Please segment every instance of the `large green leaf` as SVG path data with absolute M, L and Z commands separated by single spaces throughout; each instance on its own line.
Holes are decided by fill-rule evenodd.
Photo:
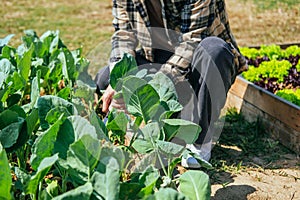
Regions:
M 138 152 L 143 154 L 148 153 L 151 151 L 155 148 L 155 141 L 159 139 L 160 135 L 160 131 L 159 124 L 155 122 L 151 122 L 151 123 L 145 125 L 141 130 L 137 137 L 139 138 L 135 139 L 132 145 L 134 149 Z
M 37 40 L 38 40 L 38 37 L 35 31 L 30 29 L 29 30 L 25 30 L 24 33 L 24 34 L 21 39 L 22 39 L 23 43 L 24 46 L 28 48 Z
M 21 191 L 24 192 L 26 191 L 26 187 L 28 184 L 31 178 L 30 174 L 28 174 L 25 170 L 24 168 L 24 170 L 17 167 L 14 167 L 13 169 L 13 173 L 16 175 L 17 179 L 14 185 L 15 185 L 16 189 Z
M 0 113 L 0 130 L 4 128 L 10 124 L 16 122 L 18 122 L 18 114 L 15 112 L 10 110 L 6 110 Z
M 161 113 L 160 120 L 161 122 L 163 119 L 167 119 L 171 118 L 174 113 L 180 112 L 183 108 L 183 107 L 178 101 L 174 100 L 170 100 L 166 102 L 163 101 L 160 103 L 164 106 L 165 110 L 165 111 Z
M 55 143 L 54 152 L 58 152 L 60 158 L 66 159 L 68 150 L 70 145 L 81 138 L 84 135 L 89 135 L 96 139 L 98 137 L 96 131 L 95 127 L 92 126 L 87 120 L 82 117 L 78 116 L 69 116 L 64 122 L 61 126 L 57 136 L 57 139 Z
M 133 148 L 138 152 L 144 154 L 148 153 L 154 149 L 154 145 L 153 144 L 150 140 L 136 139 L 135 139 L 132 145 Z
M 67 117 L 72 116 L 70 112 L 68 111 L 66 107 L 61 106 L 57 106 L 53 108 L 47 113 L 46 117 L 46 121 L 50 124 L 53 124 L 58 120 L 60 119 L 58 118 L 62 118 L 60 120 L 64 121 Z
M 85 200 L 90 199 L 91 196 L 93 192 L 93 187 L 91 183 L 89 182 L 85 183 L 85 184 L 74 189 L 62 194 L 58 196 L 53 198 L 52 200 L 73 200 L 78 199 Z
M 108 117 L 108 121 L 106 126 L 108 130 L 110 130 L 115 134 L 121 135 L 125 135 L 127 130 L 127 125 L 129 121 L 128 118 L 124 112 L 110 112 L 109 116 Z
M 77 73 L 78 71 L 78 75 L 82 75 L 85 73 L 86 74 L 88 79 L 83 79 L 85 80 L 84 82 L 89 85 L 95 87 L 96 87 L 96 85 L 95 83 L 88 74 L 87 72 L 90 61 L 82 56 L 82 48 L 78 48 L 76 49 L 71 51 L 73 57 L 75 62 Z M 79 76 L 77 78 L 77 80 L 79 80 Z M 80 79 L 81 80 L 83 81 L 84 80 Z M 82 76 L 81 77 L 82 79 Z
M 180 182 L 179 189 L 180 192 L 190 199 L 197 200 L 209 200 L 210 198 L 211 192 L 211 188 L 209 178 L 209 176 L 202 171 L 190 170 L 180 176 L 179 181 Z
M 44 45 L 48 50 L 48 51 L 50 54 L 54 52 L 53 51 L 65 45 L 61 45 L 61 42 L 59 38 L 59 32 L 58 30 L 56 31 L 47 31 L 44 33 L 43 34 L 40 38 L 40 39 L 43 43 Z
M 0 131 L 0 141 L 2 144 L 4 148 L 9 148 L 13 146 L 16 143 L 19 136 L 21 132 L 22 126 L 23 128 L 24 119 L 22 118 L 18 118 L 18 122 L 15 122 L 10 124 L 1 130 Z M 25 135 L 27 133 L 26 131 Z
M 72 93 L 72 91 L 71 87 L 66 87 L 62 89 L 57 93 L 57 96 L 66 100 L 68 100 L 70 97 Z
M 44 132 L 38 136 L 38 137 L 35 141 L 32 148 L 32 154 L 30 160 L 31 165 L 34 170 L 38 170 L 37 169 L 41 161 L 45 158 L 51 156 L 54 150 L 54 147 L 56 139 L 60 126 L 63 122 L 60 117 L 49 129 L 48 129 Z
M 14 35 L 15 34 L 10 34 L 5 37 L 6 38 L 0 39 L 0 47 L 7 45 L 10 40 Z
M 0 60 L 0 72 L 2 72 L 7 75 L 12 74 L 15 70 L 15 68 L 9 60 L 5 58 L 4 58 Z
M 152 166 L 156 166 L 158 160 L 157 157 L 157 153 L 154 151 L 151 152 L 144 155 L 143 156 L 141 160 L 137 161 L 134 167 L 134 172 L 141 172 L 145 171 L 148 167 L 152 165 Z
M 134 57 L 129 54 L 125 53 L 124 54 L 121 60 L 115 64 L 115 65 L 110 74 L 110 84 L 114 90 L 117 86 L 121 80 L 123 78 L 127 76 L 131 73 L 137 70 L 137 64 Z
M 27 123 L 25 121 L 21 124 L 20 125 L 20 130 L 18 138 L 15 144 L 9 148 L 7 149 L 5 150 L 10 153 L 16 150 L 21 147 L 28 142 L 29 135 L 27 129 L 28 131 L 27 127 Z M 24 121 L 22 120 L 24 119 L 20 118 L 19 117 L 20 121 Z
M 1 113 L 0 114 L 0 141 L 4 147 L 5 147 L 7 152 L 11 152 L 24 145 L 27 141 L 28 137 L 27 124 L 24 119 L 24 112 L 21 108 L 16 105 L 13 106 Z M 20 115 L 21 117 L 18 116 Z
M 159 171 L 152 166 L 149 166 L 141 175 L 139 178 L 139 182 L 143 187 L 139 193 L 138 194 L 139 197 L 145 197 L 153 193 L 157 182 L 160 177 Z
M 152 122 L 147 124 L 141 129 L 141 134 L 143 139 L 146 140 L 151 140 L 155 141 L 155 140 L 159 139 L 160 135 L 160 128 L 158 123 L 156 122 Z M 141 137 L 139 136 L 138 136 L 139 138 Z
M 100 162 L 98 166 L 97 165 L 97 169 L 99 172 L 103 172 L 103 167 L 107 168 L 108 163 L 110 163 L 110 167 L 116 169 L 120 170 L 120 171 L 124 170 L 126 164 L 129 160 L 130 159 L 128 154 L 129 153 L 114 145 L 109 142 L 107 142 L 102 145 L 102 149 L 100 158 Z M 111 158 L 113 158 L 118 162 L 114 164 L 116 165 L 114 166 L 112 166 L 113 162 L 111 162 Z
M 34 44 L 34 48 L 35 46 L 34 50 L 35 54 L 36 57 L 43 58 L 47 52 L 47 49 L 48 51 L 46 44 L 45 46 L 43 42 L 39 40 L 40 41 L 36 41 Z
M 94 189 L 96 198 L 98 195 L 106 200 L 112 200 L 119 199 L 120 185 L 120 176 L 118 168 L 116 170 L 117 161 L 115 158 L 111 157 L 110 158 L 107 163 L 104 174 L 97 171 L 93 173 L 92 181 L 91 179 Z
M 124 79 L 122 91 L 123 97 L 126 104 L 128 105 L 132 96 L 133 96 L 135 91 L 139 88 L 147 84 L 147 81 L 144 80 L 134 76 L 129 76 L 125 78 Z
M 38 167 L 36 174 L 33 176 L 31 178 L 26 188 L 26 194 L 36 194 L 36 189 L 37 191 L 38 186 L 48 172 L 58 159 L 58 154 L 56 154 L 50 157 L 44 158 Z
M 57 86 L 59 81 L 61 80 L 63 75 L 62 71 L 63 67 L 62 63 L 57 59 L 52 58 L 55 59 L 49 63 L 48 67 L 50 68 L 48 80 L 52 82 L 53 87 Z
M 10 168 L 6 153 L 1 144 L 0 142 L 0 144 L 0 182 L 0 199 L 11 199 L 10 191 L 11 187 L 12 181 L 10 170 Z
M 25 86 L 25 81 L 18 72 L 15 71 L 12 76 L 12 80 L 14 84 L 12 86 L 15 91 L 22 90 Z
M 32 54 L 34 50 L 34 46 L 32 44 L 29 49 L 25 51 L 25 52 L 21 57 L 19 63 L 18 61 L 18 66 L 19 74 L 20 72 L 22 78 L 27 82 L 28 81 L 30 76 L 31 62 Z
M 184 140 L 187 144 L 191 144 L 195 142 L 198 137 L 200 132 L 201 132 L 201 127 L 198 125 L 192 122 L 180 119 L 166 119 L 162 121 L 164 122 L 164 124 L 163 128 L 165 135 L 167 141 L 168 141 L 175 137 L 180 138 L 178 139 Z
M 163 101 L 167 102 L 170 100 L 177 100 L 177 93 L 174 85 L 170 78 L 168 77 L 164 74 L 160 72 L 159 72 L 154 75 L 152 80 L 148 82 L 150 83 L 160 96 L 160 100 Z
M 2 88 L 2 87 L 9 75 L 13 73 L 15 69 L 14 67 L 8 59 L 4 58 L 0 60 L 0 88 Z
M 78 72 L 76 69 L 75 62 L 74 64 L 74 59 L 71 52 L 66 48 L 63 48 L 63 49 L 60 53 L 58 57 L 60 60 L 62 64 L 62 70 L 64 77 L 68 80 L 75 81 L 79 73 Z
M 94 95 L 96 88 L 93 88 L 91 87 L 87 84 L 79 80 L 75 83 L 77 84 L 75 90 L 74 88 L 75 93 L 73 94 L 75 97 L 82 98 L 87 102 L 92 102 L 94 99 Z
M 5 81 L 5 84 L 4 82 L 0 83 L 1 85 L 2 83 L 2 88 L 3 88 L 2 93 L 0 97 L 2 102 L 5 102 L 10 95 L 14 94 L 20 90 L 24 90 L 25 82 L 24 80 L 18 72 L 14 71 L 13 74 L 9 75 L 6 75 L 1 72 L 0 73 L 1 77 L 2 75 L 5 76 L 0 78 L 1 79 L 0 82 L 3 81 Z M 3 87 L 4 85 L 6 87 Z
M 16 49 L 13 47 L 9 46 L 5 46 L 2 48 L 2 52 L 1 52 L 1 46 L 0 49 L 0 54 L 2 53 L 1 57 L 3 59 L 5 58 L 9 60 L 14 67 L 14 70 L 18 70 L 16 68 L 17 64 L 16 55 Z
M 16 93 L 11 95 L 6 99 L 7 105 L 7 107 L 10 107 L 16 104 L 18 104 L 18 103 L 22 97 L 21 94 Z
M 77 111 L 73 104 L 61 98 L 54 96 L 50 95 L 46 95 L 41 97 L 40 97 L 37 102 L 38 112 L 39 110 L 39 116 L 40 120 L 41 128 L 45 130 L 45 129 L 49 128 L 49 124 L 46 120 L 46 117 L 49 111 L 54 108 L 59 106 L 67 108 L 68 112 L 72 115 L 76 115 L 77 113 Z
M 167 154 L 169 156 L 175 156 L 181 154 L 185 148 L 185 146 L 183 146 L 170 142 L 159 140 L 155 143 L 157 143 L 159 150 L 165 154 Z
M 143 187 L 138 183 L 122 182 L 120 184 L 120 195 L 119 199 L 138 199 L 137 196 L 137 195 L 141 189 Z
M 175 190 L 171 188 L 160 188 L 159 191 L 154 194 L 154 196 L 155 200 L 183 200 L 187 199 L 184 195 Z
M 31 82 L 31 86 L 30 103 L 28 104 L 23 106 L 23 109 L 27 112 L 28 112 L 34 107 L 37 102 L 38 99 L 40 95 L 40 85 L 41 71 L 39 70 L 36 75 Z
M 148 84 L 144 85 L 133 91 L 126 87 L 127 83 L 123 88 L 123 95 L 126 96 L 130 97 L 127 104 L 127 108 L 128 112 L 137 117 L 141 116 L 146 123 L 150 120 L 154 120 L 157 116 L 158 109 L 161 108 L 160 103 L 160 97 L 152 86 Z
M 26 118 L 27 130 L 28 134 L 31 135 L 35 128 L 37 124 L 39 119 L 38 116 L 38 109 L 36 108 L 34 108 L 29 114 Z
M 71 116 L 67 119 L 70 120 L 73 126 L 75 138 L 76 141 L 84 135 L 89 135 L 96 139 L 97 137 L 97 135 L 95 127 L 91 125 L 89 121 L 84 118 L 80 116 Z
M 67 157 L 66 165 L 68 166 L 69 170 L 69 174 L 72 178 L 74 180 L 79 184 L 83 184 L 82 183 L 91 179 L 92 173 L 96 166 L 97 166 L 98 162 L 100 159 L 101 149 L 101 145 L 100 141 L 94 138 L 89 135 L 84 135 L 86 136 L 83 136 L 77 141 L 71 145 L 70 145 Z
M 92 111 L 92 112 L 90 116 L 90 123 L 95 127 L 97 134 L 99 138 L 100 139 L 104 139 L 108 141 L 109 140 L 108 137 L 108 131 L 104 123 L 98 116 L 95 111 Z
M 57 135 L 57 139 L 54 145 L 54 153 L 59 153 L 59 157 L 65 159 L 67 158 L 67 152 L 71 144 L 74 143 L 75 139 L 75 134 L 72 123 L 70 120 L 65 120 L 63 124 L 61 126 Z

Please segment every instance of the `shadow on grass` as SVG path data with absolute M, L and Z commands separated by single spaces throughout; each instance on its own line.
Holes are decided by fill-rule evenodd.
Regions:
M 225 124 L 221 135 L 218 142 L 213 149 L 211 162 L 215 169 L 209 172 L 213 184 L 219 184 L 226 185 L 233 182 L 233 176 L 240 171 L 248 168 L 267 169 L 292 168 L 299 166 L 299 160 L 294 153 L 270 137 L 268 133 L 259 121 L 251 122 L 246 121 L 242 115 L 232 108 L 225 116 Z
M 278 166 L 274 165 L 276 162 L 285 158 L 284 156 L 288 155 L 287 159 L 294 153 L 287 148 L 282 145 L 277 141 L 271 138 L 268 132 L 259 121 L 251 122 L 246 121 L 243 116 L 234 109 L 228 111 L 225 117 L 225 124 L 221 135 L 218 142 L 215 146 L 212 153 L 212 158 L 211 162 L 218 168 L 224 166 L 224 162 L 228 165 L 245 165 L 255 167 L 270 168 L 272 169 L 283 166 Z
M 229 186 L 219 189 L 213 197 L 211 197 L 211 200 L 247 200 L 247 195 L 248 195 L 256 191 L 257 190 L 253 187 L 248 185 L 232 185 L 230 186 Z

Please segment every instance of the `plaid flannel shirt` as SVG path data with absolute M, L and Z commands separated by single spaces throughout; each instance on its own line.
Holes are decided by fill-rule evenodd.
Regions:
M 167 71 L 174 69 L 181 72 L 188 68 L 191 62 L 194 50 L 202 39 L 209 36 L 216 36 L 221 38 L 232 46 L 232 51 L 235 56 L 235 64 L 239 73 L 247 69 L 246 59 L 240 54 L 234 37 L 231 32 L 225 7 L 225 0 L 160 0 L 162 5 L 162 12 L 164 27 L 180 34 L 175 45 L 173 56 L 168 60 L 166 66 L 170 68 L 165 67 Z M 110 59 L 112 69 L 114 63 L 123 56 L 121 55 L 125 52 L 135 55 L 135 51 L 139 44 L 142 48 L 145 56 L 149 61 L 153 61 L 153 51 L 151 33 L 151 26 L 144 1 L 147 0 L 113 0 L 113 23 L 115 31 L 112 37 L 112 49 Z

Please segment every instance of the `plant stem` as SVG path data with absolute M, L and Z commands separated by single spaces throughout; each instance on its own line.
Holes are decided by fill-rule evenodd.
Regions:
M 36 195 L 34 194 L 32 194 L 31 197 L 32 200 L 36 200 Z
M 57 164 L 55 164 L 55 166 L 59 173 L 62 178 L 62 193 L 66 192 L 67 190 L 67 183 L 66 178 L 68 175 L 66 171 L 66 170 L 63 169 L 62 171 L 61 167 Z
M 23 151 L 19 149 L 16 151 L 17 158 L 18 166 L 20 169 L 25 169 L 26 168 L 26 164 L 23 157 L 24 155 L 23 156 Z
M 154 146 L 155 153 L 156 153 L 161 166 L 163 171 L 166 177 L 167 175 L 168 177 L 168 173 L 165 168 L 163 163 L 162 159 L 159 154 L 158 148 L 153 140 L 152 136 L 151 138 L 150 136 L 150 141 L 151 141 L 153 148 Z
M 41 199 L 40 195 L 41 197 L 42 187 L 43 180 L 39 182 L 38 193 L 37 197 L 38 195 L 38 199 Z
M 67 183 L 66 178 L 67 176 L 67 172 L 65 172 L 64 174 L 63 172 L 62 181 L 62 191 L 64 194 L 67 190 Z
M 155 151 L 157 155 L 161 166 L 166 177 L 167 175 L 168 177 L 168 173 L 165 168 L 162 160 L 159 154 L 159 150 L 158 152 L 157 148 L 155 148 Z
M 167 170 L 168 168 L 168 177 L 172 179 L 171 169 L 169 165 L 168 165 Z M 171 163 L 171 161 L 169 160 L 171 160 L 169 155 L 168 157 L 168 164 Z
M 177 183 L 175 182 L 179 181 L 180 178 L 175 178 L 171 180 L 173 181 L 171 182 Z

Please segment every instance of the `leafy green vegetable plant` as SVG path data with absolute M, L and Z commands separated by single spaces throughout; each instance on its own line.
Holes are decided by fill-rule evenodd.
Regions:
M 284 90 L 280 90 L 275 94 L 297 105 L 300 106 L 300 89 L 295 89 L 297 90 L 291 89 L 282 89 Z
M 258 81 L 262 79 L 260 78 L 273 78 L 277 79 L 279 83 L 282 83 L 284 81 L 284 77 L 288 75 L 288 70 L 292 67 L 291 63 L 285 60 L 281 61 L 273 60 L 269 61 L 266 61 L 261 63 L 261 65 L 257 68 L 253 66 L 250 66 L 248 71 L 244 72 L 243 75 L 244 78 L 252 82 Z
M 176 90 L 171 80 L 165 75 L 161 73 L 157 73 L 153 75 L 147 75 L 147 73 L 140 72 L 136 73 L 138 75 L 131 75 L 138 70 L 136 64 L 133 59 L 129 54 L 125 54 L 122 60 L 116 64 L 111 73 L 116 78 L 110 79 L 110 83 L 119 93 L 117 97 L 121 94 L 126 104 L 128 112 L 134 117 L 122 120 L 115 118 L 116 111 L 112 111 L 108 119 L 108 127 L 115 127 L 109 130 L 118 130 L 122 136 L 127 128 L 133 132 L 129 148 L 135 152 L 142 155 L 143 159 L 139 162 L 137 169 L 140 171 L 144 170 L 145 163 L 150 162 L 146 166 L 152 164 L 162 169 L 164 175 L 161 181 L 163 186 L 174 186 L 172 179 L 173 172 L 176 164 L 181 161 L 180 157 L 185 154 L 189 153 L 184 146 L 171 142 L 174 137 L 188 143 L 193 143 L 197 138 L 201 130 L 199 126 L 191 122 L 179 119 L 173 119 L 171 118 L 174 113 L 181 111 L 182 107 L 178 102 Z M 210 168 L 210 165 L 206 165 L 202 162 L 203 166 Z M 111 124 L 118 125 L 113 126 Z M 149 161 L 149 155 L 151 158 Z
M 248 58 L 248 62 L 250 66 L 248 71 L 243 73 L 242 76 L 246 79 L 263 88 L 299 106 L 298 93 L 300 82 L 300 47 L 296 45 L 289 46 L 285 49 L 281 49 L 279 45 L 271 45 L 269 46 L 263 46 L 259 49 L 249 48 L 241 48 L 241 52 Z
M 97 199 L 210 199 L 210 185 L 208 175 L 201 171 L 188 171 L 174 178 L 174 170 L 182 157 L 190 153 L 184 146 L 173 142 L 175 138 L 186 143 L 193 143 L 199 135 L 201 129 L 198 125 L 188 121 L 173 118 L 174 114 L 180 111 L 182 107 L 178 102 L 176 91 L 172 82 L 168 77 L 161 73 L 149 75 L 144 71 L 138 71 L 134 58 L 127 53 L 111 72 L 110 83 L 117 92 L 115 98 L 123 97 L 129 114 L 115 110 L 111 111 L 106 124 L 99 117 L 92 107 L 94 89 L 78 79 L 79 73 L 85 70 L 88 64 L 87 60 L 82 57 L 80 50 L 70 51 L 60 40 L 58 32 L 47 32 L 39 38 L 34 31 L 27 31 L 23 39 L 23 44 L 16 49 L 8 46 L 9 36 L 0 41 L 0 71 L 1 75 L 0 86 L 0 143 L 1 175 L 0 184 L 1 188 L 0 197 L 22 199 L 68 199 L 72 198 Z M 198 159 L 203 167 L 211 168 L 210 164 Z
M 271 60 L 275 60 L 282 59 L 291 55 L 294 56 L 300 55 L 300 47 L 296 45 L 292 45 L 288 47 L 285 49 L 281 49 L 279 45 L 272 44 L 274 45 L 261 45 L 260 48 L 254 48 L 244 47 L 240 47 L 240 50 L 242 54 L 246 57 L 250 59 L 255 59 L 259 57 L 263 57 L 265 56 L 269 58 Z
M 9 41 L 14 35 L 10 35 L 5 38 L 0 40 L 0 100 L 0 122 L 0 140 L 7 152 L 12 152 L 17 154 L 17 160 L 19 168 L 26 169 L 26 161 L 30 153 L 30 148 L 38 132 L 39 126 L 39 115 L 41 115 L 37 108 L 37 104 L 38 100 L 41 95 L 55 95 L 67 100 L 71 100 L 72 91 L 79 73 L 85 69 L 88 65 L 88 61 L 81 56 L 81 49 L 70 51 L 63 43 L 59 37 L 59 31 L 48 31 L 39 38 L 33 30 L 27 30 L 22 38 L 22 44 L 16 48 L 9 46 Z M 41 128 L 46 129 L 45 124 L 42 123 Z M 11 135 L 11 137 L 6 136 Z

